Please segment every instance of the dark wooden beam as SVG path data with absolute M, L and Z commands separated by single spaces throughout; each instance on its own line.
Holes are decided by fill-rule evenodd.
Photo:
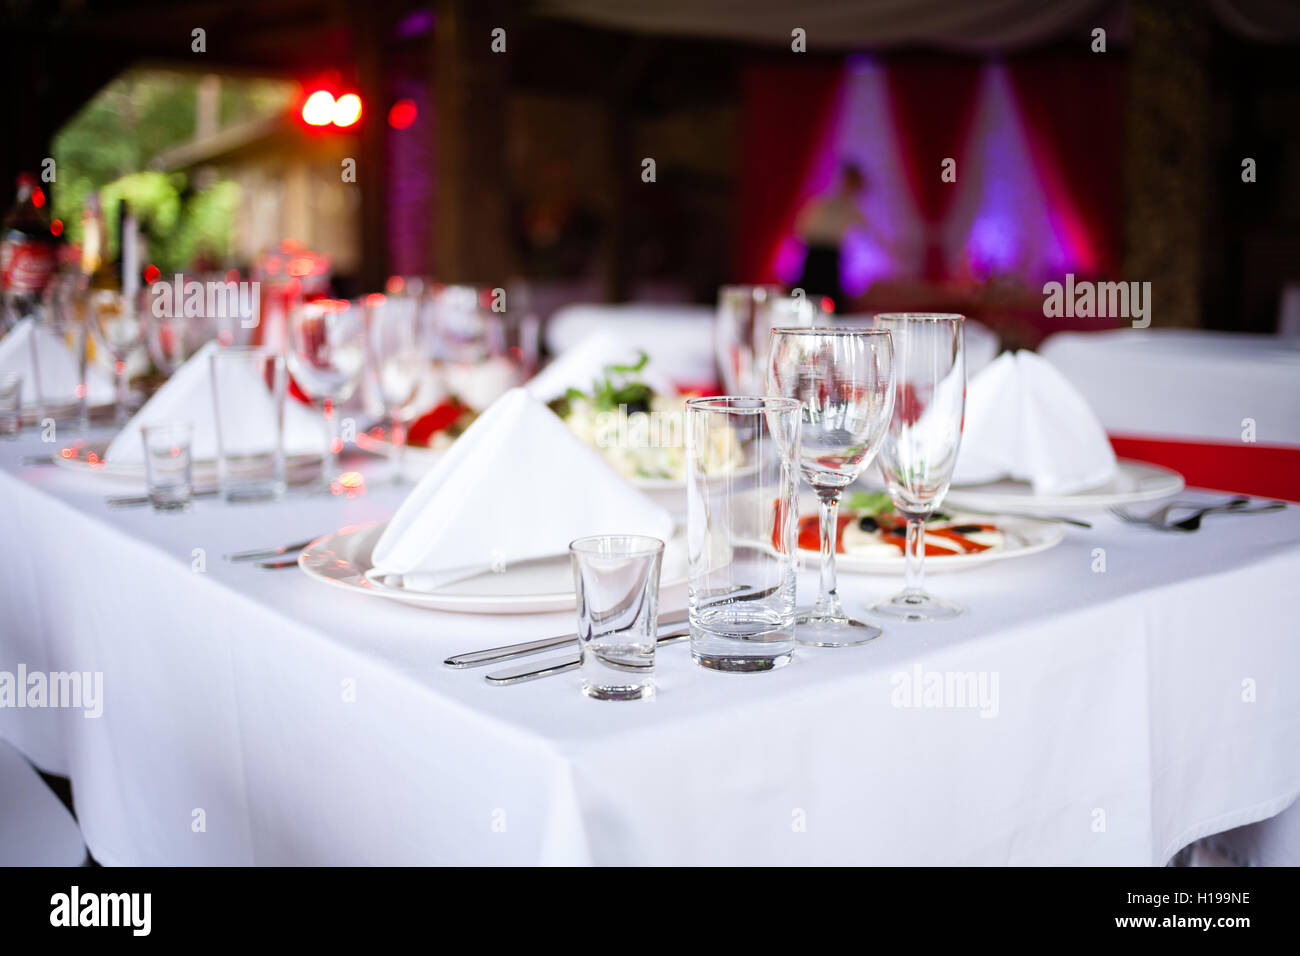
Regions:
M 438 0 L 435 31 L 433 84 L 437 109 L 437 180 L 435 204 L 437 221 L 437 259 L 435 273 L 441 281 L 503 285 L 511 271 L 509 216 L 510 184 L 507 161 L 507 120 L 510 44 L 523 40 L 523 21 L 514 15 L 514 5 L 496 0 Z M 492 29 L 506 29 L 506 53 L 491 52 Z

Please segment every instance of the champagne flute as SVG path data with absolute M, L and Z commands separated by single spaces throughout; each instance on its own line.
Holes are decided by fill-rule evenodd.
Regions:
M 933 621 L 953 618 L 964 611 L 960 606 L 928 594 L 923 588 L 925 522 L 941 504 L 949 486 L 960 444 L 964 413 L 966 378 L 962 315 L 919 313 L 889 313 L 875 316 L 876 328 L 890 331 L 894 338 L 896 377 L 895 414 L 880 456 L 881 473 L 896 510 L 907 519 L 905 588 L 897 595 L 872 607 L 876 613 L 907 621 Z
M 372 295 L 366 298 L 368 358 L 371 382 L 389 420 L 391 431 L 391 461 L 394 484 L 403 482 L 402 470 L 405 446 L 405 423 L 417 410 L 418 401 L 432 372 L 428 336 L 420 297 Z
M 110 289 L 92 290 L 89 306 L 90 324 L 96 339 L 112 359 L 115 379 L 115 422 L 119 427 L 125 425 L 129 418 L 128 399 L 128 375 L 127 360 L 141 343 L 144 333 L 141 304 L 138 295 Z
M 860 645 L 881 635 L 879 628 L 848 616 L 837 594 L 835 555 L 838 533 L 838 509 L 841 491 L 853 483 L 874 458 L 887 433 L 894 403 L 894 355 L 890 333 L 884 330 L 823 328 L 772 329 L 767 384 L 767 394 L 799 399 L 802 403 L 801 452 L 798 460 L 801 474 L 819 498 L 821 569 L 820 595 L 814 607 L 801 609 L 796 620 L 796 642 L 807 645 L 834 647 Z
M 329 490 L 339 474 L 339 456 L 342 449 L 337 416 L 338 406 L 349 400 L 355 393 L 365 366 L 365 318 L 363 304 L 345 300 L 317 299 L 298 304 L 289 314 L 286 359 L 293 381 L 312 400 L 321 404 L 326 422 L 328 443 L 322 467 L 324 489 Z

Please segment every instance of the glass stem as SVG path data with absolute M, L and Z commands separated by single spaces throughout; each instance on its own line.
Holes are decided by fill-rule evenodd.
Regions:
M 127 400 L 127 361 L 118 359 L 115 363 L 115 400 L 116 404 L 115 417 L 116 424 L 120 426 L 125 425 L 128 419 Z
M 843 617 L 843 612 L 838 598 L 835 553 L 838 526 L 839 490 L 818 490 L 821 564 L 820 573 L 820 594 L 816 607 L 816 616 L 821 617 Z
M 402 421 L 394 414 L 390 416 L 391 426 L 393 483 L 399 485 L 403 483 L 403 466 L 406 440 L 405 431 Z
M 324 399 L 324 413 L 327 425 L 327 451 L 323 462 L 324 470 L 323 476 L 324 485 L 328 491 L 339 476 L 341 444 L 335 407 L 332 399 Z
M 905 594 L 923 594 L 924 560 L 924 517 L 909 516 L 907 522 L 905 572 Z

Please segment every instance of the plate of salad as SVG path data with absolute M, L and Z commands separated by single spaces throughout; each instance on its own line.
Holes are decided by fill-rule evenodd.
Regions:
M 1059 544 L 1065 538 L 1063 525 L 1049 520 L 972 514 L 946 508 L 934 514 L 925 524 L 925 569 L 927 574 L 964 570 L 1001 560 L 1039 553 Z M 839 512 L 836 540 L 836 569 L 852 572 L 891 574 L 902 573 L 905 565 L 906 519 L 896 512 L 887 493 L 856 492 L 844 497 Z M 798 546 L 806 564 L 815 564 L 820 551 L 819 520 L 816 513 L 803 513 L 799 519 Z

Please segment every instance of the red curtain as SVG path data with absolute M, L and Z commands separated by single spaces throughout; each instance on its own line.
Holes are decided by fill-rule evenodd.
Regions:
M 777 281 L 774 269 L 775 253 L 783 239 L 792 233 L 800 200 L 800 186 L 835 115 L 842 65 L 834 60 L 796 63 L 767 63 L 745 69 L 742 79 L 741 151 L 737 159 L 739 186 L 737 193 L 737 241 L 735 247 L 735 277 L 737 282 L 762 283 Z
M 894 125 L 905 172 L 919 212 L 930 235 L 927 240 L 924 272 L 926 279 L 941 279 L 946 271 L 938 229 L 949 212 L 956 193 L 956 183 L 942 181 L 943 161 L 950 157 L 957 161 L 956 171 L 959 179 L 979 82 L 981 61 L 951 56 L 918 55 L 893 57 L 888 62 L 888 76 Z
M 1124 65 L 1119 57 L 1086 54 L 1074 56 L 1058 53 L 1024 56 L 1008 61 L 1008 71 L 1024 121 L 1036 172 L 1047 193 L 1050 208 L 1063 217 L 1068 240 L 1084 275 L 1113 276 L 1119 271 L 1121 255 L 1123 159 L 1122 155 Z

